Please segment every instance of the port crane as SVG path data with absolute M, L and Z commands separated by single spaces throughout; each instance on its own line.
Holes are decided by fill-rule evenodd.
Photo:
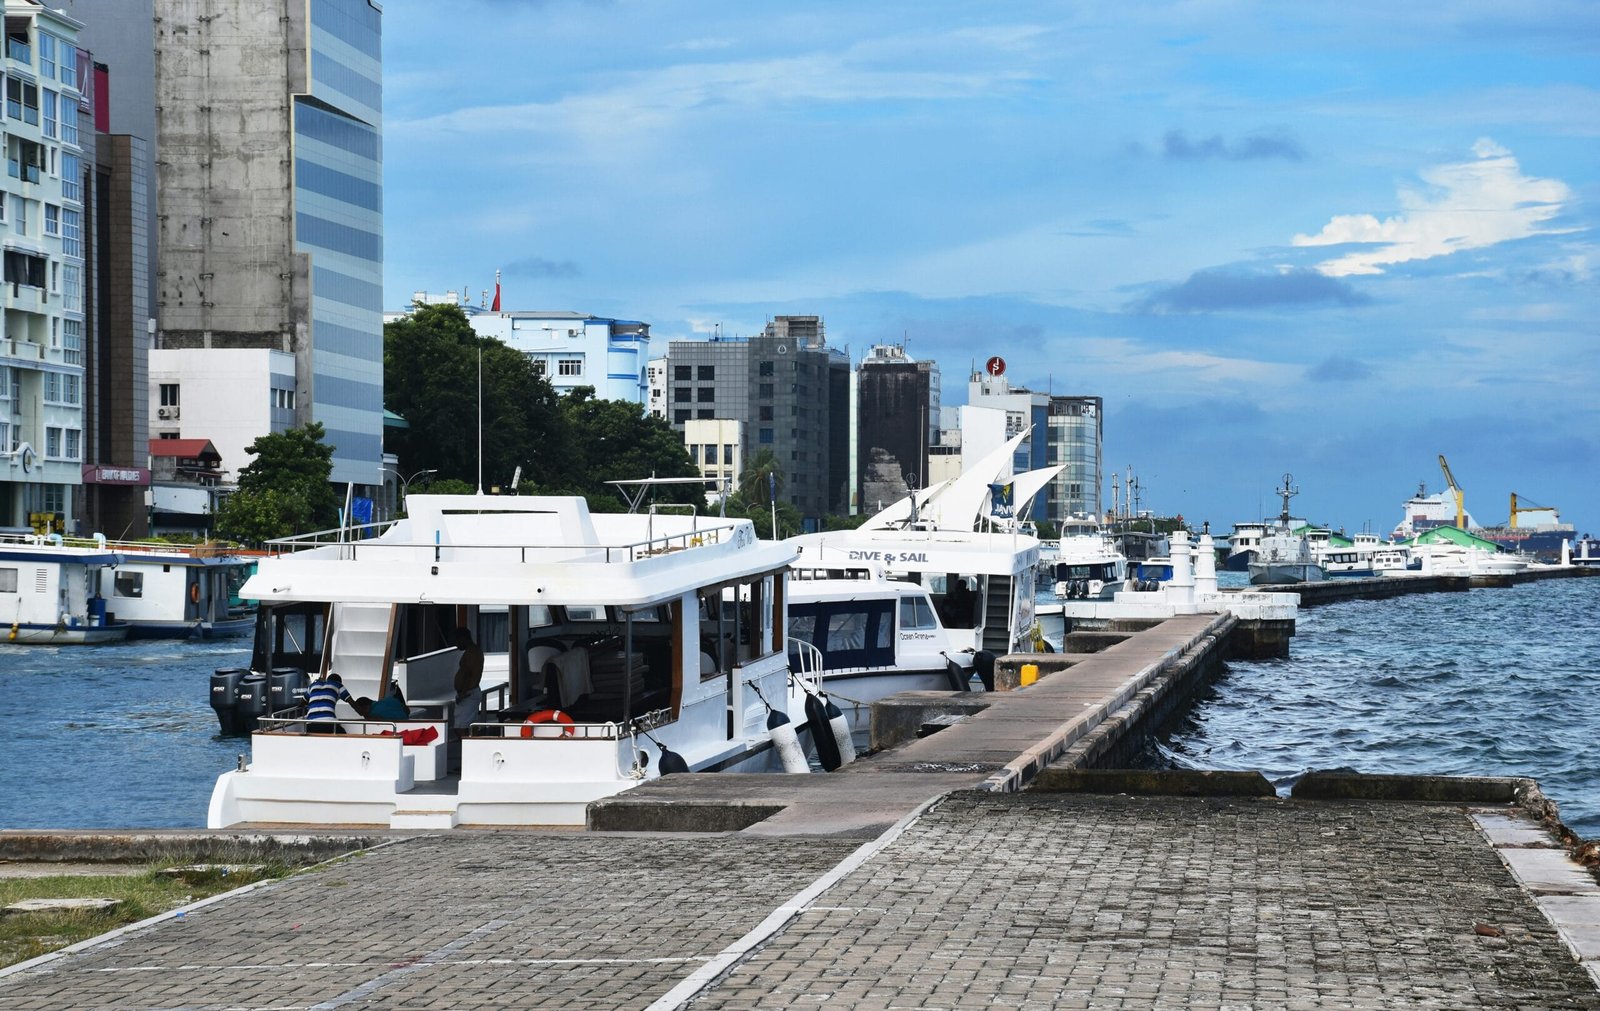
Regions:
M 1440 454 L 1437 458 L 1447 485 L 1454 496 L 1456 511 L 1456 519 L 1455 526 L 1459 529 L 1466 530 L 1464 503 L 1464 493 L 1455 480 L 1444 455 Z M 1512 523 L 1515 524 L 1515 505 L 1513 502 L 1513 516 Z
M 1519 507 L 1519 497 L 1517 493 L 1511 491 L 1510 496 L 1509 529 L 1518 529 L 1518 514 L 1549 510 L 1550 507 L 1542 506 L 1532 502 L 1524 497 L 1520 500 L 1528 504 Z

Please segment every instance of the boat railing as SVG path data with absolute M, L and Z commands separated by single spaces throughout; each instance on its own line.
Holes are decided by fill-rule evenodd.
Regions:
M 789 670 L 791 678 L 805 686 L 813 693 L 821 690 L 824 664 L 823 655 L 820 649 L 812 643 L 802 639 L 791 638 L 788 643 Z
M 556 560 L 572 562 L 587 561 L 609 563 L 628 562 L 737 540 L 740 526 L 731 523 L 658 536 L 641 541 L 611 545 L 562 543 L 542 544 L 461 544 L 345 538 L 346 528 L 322 531 L 267 541 L 268 555 L 277 557 L 315 548 L 337 547 L 339 560 L 376 559 L 414 556 L 419 550 L 431 554 L 434 561 L 503 559 L 508 555 L 520 563 Z M 395 521 L 387 521 L 382 524 L 369 524 L 359 529 L 384 527 Z
M 612 721 L 589 723 L 570 723 L 547 720 L 532 722 L 528 719 L 517 721 L 498 720 L 473 722 L 467 730 L 467 738 L 519 738 L 537 740 L 618 740 L 660 727 L 671 720 L 671 710 L 662 708 L 624 722 Z
M 401 729 L 396 721 L 361 718 L 349 719 L 309 719 L 303 716 L 291 717 L 271 716 L 258 719 L 258 733 L 301 733 L 311 736 L 318 736 L 311 733 L 311 726 L 336 728 L 329 731 L 329 735 L 366 736 L 397 736 Z M 430 721 L 416 721 L 425 723 Z

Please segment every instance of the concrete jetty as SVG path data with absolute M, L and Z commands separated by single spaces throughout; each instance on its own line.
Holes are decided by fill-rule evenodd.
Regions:
M 1299 595 L 1299 606 L 1307 607 L 1351 599 L 1382 599 L 1409 594 L 1465 592 L 1472 589 L 1506 587 L 1553 579 L 1566 579 L 1600 576 L 1600 569 L 1577 566 L 1529 568 L 1519 573 L 1486 575 L 1404 575 L 1377 577 L 1343 578 L 1301 583 L 1255 586 L 1249 592 L 1294 593 Z
M 898 744 L 834 774 L 799 776 L 683 775 L 663 778 L 591 808 L 591 832 L 515 830 L 345 836 L 359 851 L 290 877 L 249 887 L 0 974 L 0 1006 L 21 1011 L 63 1008 L 529 1008 L 746 1009 L 820 1005 L 853 1008 L 1567 1008 L 1600 1009 L 1600 880 L 1569 858 L 1533 785 L 1515 781 L 1311 777 L 1305 796 L 1278 798 L 1258 775 L 1170 776 L 1108 772 L 1142 726 L 1178 705 L 1224 658 L 1237 618 L 1192 614 L 1083 642 L 1086 652 L 1004 658 L 995 694 L 925 693 L 895 701 Z M 186 859 L 200 857 L 209 836 L 238 851 L 239 833 L 173 834 Z M 1059 666 L 1025 689 L 1011 668 L 1047 660 Z M 108 848 L 86 843 L 68 851 L 79 857 Z M 294 832 L 281 844 L 298 846 L 315 833 Z M 0 832 L 0 859 L 19 837 Z

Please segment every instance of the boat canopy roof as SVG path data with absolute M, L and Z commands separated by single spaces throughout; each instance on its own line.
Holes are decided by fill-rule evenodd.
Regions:
M 295 601 L 472 603 L 498 605 L 556 602 L 641 607 L 670 600 L 699 588 L 720 585 L 785 568 L 797 556 L 794 548 L 780 542 L 760 542 L 750 520 L 673 514 L 590 514 L 583 498 L 567 496 L 410 495 L 409 516 L 368 540 L 330 540 L 323 534 L 274 542 L 275 554 L 261 560 L 257 572 L 243 587 L 240 596 L 270 602 Z

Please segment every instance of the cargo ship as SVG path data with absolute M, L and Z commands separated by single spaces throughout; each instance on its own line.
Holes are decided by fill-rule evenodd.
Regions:
M 1507 550 L 1530 555 L 1544 561 L 1559 560 L 1562 542 L 1576 539 L 1575 526 L 1561 521 L 1557 508 L 1532 504 L 1511 492 L 1509 517 L 1506 523 L 1492 526 L 1479 526 L 1464 509 L 1460 514 L 1469 532 L 1494 542 Z M 1456 525 L 1458 506 L 1455 493 L 1448 490 L 1429 495 L 1424 484 L 1419 484 L 1418 491 L 1403 504 L 1403 518 L 1392 533 L 1392 540 L 1407 539 L 1435 527 Z

